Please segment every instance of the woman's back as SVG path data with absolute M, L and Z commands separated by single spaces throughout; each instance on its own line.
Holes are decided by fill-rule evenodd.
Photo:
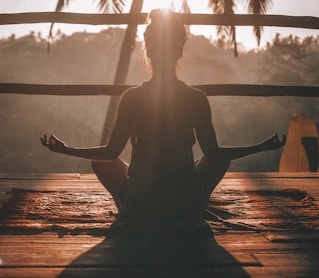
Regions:
M 200 93 L 177 80 L 174 84 L 166 85 L 160 85 L 150 82 L 146 82 L 141 86 L 131 91 L 131 112 L 131 119 L 132 131 L 131 138 L 133 151 L 129 173 L 132 178 L 151 181 L 162 180 L 170 177 L 179 170 L 186 167 L 192 167 L 194 162 L 192 151 L 192 147 L 195 142 L 194 127 L 197 94 Z

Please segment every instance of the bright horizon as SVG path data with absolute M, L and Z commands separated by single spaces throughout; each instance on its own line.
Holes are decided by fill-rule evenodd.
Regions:
M 313 16 L 317 17 L 319 14 L 319 1 L 305 0 L 306 1 L 294 0 L 273 0 L 267 13 L 268 14 L 294 15 L 299 16 Z M 21 0 L 10 1 L 4 0 L 0 0 L 0 13 L 11 13 L 34 12 L 54 11 L 56 6 L 57 0 L 27 0 L 29 1 Z M 36 32 L 41 32 L 42 36 L 46 37 L 49 31 L 50 23 L 32 24 L 4 25 L 0 26 L 0 38 L 5 38 L 10 36 L 14 33 L 18 37 L 26 35 L 33 31 Z M 319 30 L 295 28 L 264 27 L 264 31 L 262 35 L 261 43 L 261 47 L 265 46 L 267 42 L 271 42 L 277 33 L 280 33 L 283 38 L 292 34 L 302 38 L 309 36 L 319 36 Z M 72 1 L 64 11 L 66 12 L 89 13 L 100 13 L 97 7 L 97 1 L 78 0 Z M 55 24 L 54 33 L 59 29 L 65 34 L 70 35 L 75 32 L 87 31 L 88 32 L 97 32 L 108 27 L 104 25 L 101 26 L 66 24 Z M 258 47 L 253 32 L 252 27 L 237 27 L 237 37 L 238 43 L 242 44 L 247 49 L 253 49 Z M 203 35 L 212 40 L 217 38 L 215 26 L 191 26 L 191 33 L 198 35 Z M 208 1 L 190 0 L 188 2 L 192 13 L 212 13 L 212 9 L 208 7 Z M 166 8 L 170 7 L 171 0 L 154 1 L 150 0 L 145 0 L 142 12 L 148 12 L 153 9 L 161 7 Z M 239 0 L 236 13 L 241 14 L 247 13 L 247 7 Z M 127 1 L 125 12 L 129 12 L 131 1 Z M 175 8 L 180 6 L 180 0 L 174 0 Z M 144 26 L 139 26 L 139 35 L 142 34 Z

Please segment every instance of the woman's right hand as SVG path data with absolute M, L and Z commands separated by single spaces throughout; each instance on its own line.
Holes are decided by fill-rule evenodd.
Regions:
M 44 137 L 40 137 L 40 139 L 42 143 L 42 145 L 46 147 L 51 151 L 60 153 L 64 153 L 67 147 L 67 145 L 61 140 L 54 135 L 51 135 L 48 139 L 47 135 L 42 136 Z

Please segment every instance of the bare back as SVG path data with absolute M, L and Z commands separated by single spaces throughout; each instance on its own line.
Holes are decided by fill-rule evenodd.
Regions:
M 192 148 L 195 141 L 194 127 L 195 127 L 196 104 L 199 92 L 179 81 L 171 86 L 156 86 L 150 82 L 146 82 L 141 86 L 134 89 L 128 92 L 130 107 L 128 113 L 130 118 L 132 150 L 132 158 L 129 171 L 129 175 L 137 179 L 146 180 L 158 180 L 168 178 L 186 167 L 192 167 L 194 163 Z

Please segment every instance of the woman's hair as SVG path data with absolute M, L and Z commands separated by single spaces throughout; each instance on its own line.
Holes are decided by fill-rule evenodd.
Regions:
M 149 51 L 159 51 L 161 45 L 163 51 L 168 52 L 177 52 L 181 56 L 183 49 L 183 47 L 187 39 L 187 33 L 184 25 L 179 15 L 169 10 L 165 9 L 158 9 L 151 11 L 149 16 L 151 23 L 147 27 L 144 33 L 144 39 L 146 48 L 149 56 Z

